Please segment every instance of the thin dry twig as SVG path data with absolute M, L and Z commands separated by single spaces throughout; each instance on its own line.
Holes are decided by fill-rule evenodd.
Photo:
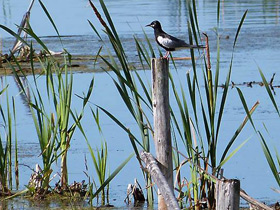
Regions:
M 206 43 L 206 51 L 207 63 L 207 67 L 209 71 L 211 69 L 210 54 L 209 42 L 208 35 L 205 33 L 202 34 L 204 35 L 206 40 L 205 39 Z

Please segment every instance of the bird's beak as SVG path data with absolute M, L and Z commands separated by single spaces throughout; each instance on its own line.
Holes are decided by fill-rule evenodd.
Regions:
M 144 27 L 152 27 L 152 24 L 149 24 Z

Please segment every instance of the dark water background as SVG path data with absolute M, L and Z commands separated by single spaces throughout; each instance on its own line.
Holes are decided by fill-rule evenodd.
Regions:
M 234 37 L 240 20 L 244 12 L 248 9 L 248 14 L 241 31 L 234 55 L 232 81 L 236 83 L 255 81 L 262 81 L 257 68 L 260 67 L 269 80 L 274 72 L 276 75 L 273 84 L 280 85 L 279 75 L 280 65 L 279 50 L 280 46 L 279 1 L 221 1 L 221 14 L 219 31 L 221 35 L 221 69 L 220 84 L 224 83 L 226 75 L 228 71 Z M 156 1 L 117 0 L 119 1 L 105 1 L 112 18 L 131 60 L 137 59 L 133 35 L 143 39 L 143 29 L 153 40 L 153 31 L 149 28 L 144 28 L 145 25 L 156 19 L 162 22 L 163 29 L 171 34 L 187 40 L 187 25 L 188 15 L 185 1 L 154 0 Z M 225 166 L 225 176 L 229 178 L 236 178 L 241 180 L 241 187 L 251 196 L 265 202 L 272 203 L 279 200 L 279 195 L 270 188 L 277 188 L 277 184 L 264 157 L 259 140 L 250 125 L 248 124 L 234 145 L 234 149 L 246 139 L 251 138 L 248 142 Z M 44 3 L 56 24 L 61 34 L 71 36 L 63 38 L 65 48 L 72 54 L 78 54 L 95 55 L 99 48 L 99 43 L 87 20 L 91 20 L 100 31 L 101 27 L 87 1 L 58 0 L 44 2 Z M 107 109 L 122 120 L 132 131 L 136 131 L 137 127 L 124 106 L 112 81 L 106 73 L 76 73 L 74 77 L 74 93 L 80 95 L 87 90 L 91 77 L 95 77 L 94 93 L 90 101 Z M 39 146 L 33 125 L 32 118 L 19 95 L 19 91 L 12 77 L 5 77 L 10 86 L 9 94 L 15 96 L 17 108 L 17 126 L 19 137 L 19 150 L 20 162 L 33 167 L 41 160 Z M 251 88 L 244 86 L 240 86 L 250 108 L 256 101 L 260 101 L 260 105 L 255 112 L 253 118 L 257 128 L 263 131 L 271 148 L 280 149 L 279 132 L 280 121 L 264 88 L 256 85 Z M 133 151 L 126 134 L 108 118 L 101 114 L 101 124 L 105 138 L 108 143 L 110 169 L 112 171 Z M 219 155 L 245 116 L 244 110 L 238 96 L 236 89 L 231 89 L 227 100 L 218 150 Z M 70 182 L 86 179 L 84 172 L 84 156 L 86 155 L 89 163 L 89 167 L 93 170 L 86 143 L 81 135 L 75 135 L 70 148 L 68 157 Z M 111 203 L 117 206 L 124 206 L 126 186 L 136 178 L 143 184 L 141 173 L 137 161 L 133 158 L 111 184 Z M 197 1 L 197 12 L 200 30 L 209 34 L 213 67 L 215 67 L 216 43 L 213 29 L 217 26 L 216 13 L 217 1 Z M 0 23 L 12 29 L 16 30 L 15 24 L 19 24 L 30 1 L 0 0 Z M 42 10 L 38 2 L 35 2 L 31 15 L 31 26 L 38 36 L 50 36 L 57 35 Z M 83 121 L 84 128 L 94 148 L 100 144 L 100 138 L 93 119 L 90 115 L 86 115 Z M 176 79 L 186 84 L 185 77 L 186 72 L 191 69 L 191 61 L 178 61 L 177 66 L 178 70 L 170 69 Z M 1 29 L 0 36 L 3 46 L 2 51 L 6 53 L 14 40 Z M 31 170 L 21 164 L 20 171 L 20 183 L 22 189 L 29 178 Z M 51 50 L 60 51 L 62 47 L 55 38 L 45 37 L 43 39 Z M 80 111 L 81 102 L 78 98 L 73 97 L 73 105 Z M 174 56 L 189 56 L 189 51 L 174 52 Z M 150 78 L 150 71 L 138 71 L 142 77 Z M 280 90 L 276 88 L 276 102 L 280 103 L 279 96 Z M 263 122 L 268 129 L 269 133 L 265 132 Z M 44 75 L 39 79 L 44 85 Z M 171 104 L 175 104 L 174 99 Z

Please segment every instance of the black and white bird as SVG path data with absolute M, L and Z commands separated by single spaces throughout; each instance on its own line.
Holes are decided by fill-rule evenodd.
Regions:
M 206 48 L 202 45 L 191 45 L 182 40 L 172 36 L 168 34 L 163 31 L 161 25 L 159 21 L 156 20 L 146 26 L 152 27 L 154 29 L 154 33 L 156 41 L 160 46 L 166 50 L 166 53 L 164 57 L 165 59 L 169 55 L 170 51 L 174 51 L 182 49 L 186 49 L 201 48 L 201 49 Z

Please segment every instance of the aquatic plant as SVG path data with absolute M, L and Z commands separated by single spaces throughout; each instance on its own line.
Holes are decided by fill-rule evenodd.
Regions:
M 82 107 L 80 112 L 73 111 L 71 102 L 73 93 L 73 75 L 71 69 L 71 55 L 64 49 L 64 59 L 62 64 L 56 61 L 45 44 L 33 31 L 27 19 L 26 28 L 21 29 L 36 41 L 42 48 L 42 57 L 34 52 L 32 43 L 28 43 L 17 34 L 1 24 L 0 27 L 4 29 L 18 40 L 25 44 L 30 50 L 28 57 L 30 64 L 30 68 L 32 72 L 32 81 L 29 81 L 15 56 L 11 53 L 11 58 L 15 63 L 16 67 L 10 64 L 11 69 L 13 70 L 15 79 L 24 98 L 30 109 L 40 145 L 43 164 L 43 170 L 40 170 L 40 181 L 34 184 L 32 182 L 28 187 L 29 192 L 36 194 L 40 193 L 44 194 L 49 188 L 50 177 L 52 173 L 52 164 L 61 158 L 61 176 L 60 185 L 63 190 L 67 190 L 68 186 L 67 157 L 67 152 L 69 148 L 74 131 L 78 127 L 85 138 L 88 145 L 89 150 L 99 181 L 99 186 L 91 184 L 85 198 L 90 197 L 90 202 L 101 193 L 101 205 L 105 204 L 105 199 L 109 204 L 109 184 L 135 154 L 131 154 L 110 174 L 107 163 L 108 154 L 106 141 L 104 140 L 100 149 L 97 148 L 96 155 L 92 148 L 80 122 L 84 115 L 84 111 L 93 90 L 94 81 L 93 77 L 84 96 L 78 96 L 82 101 Z M 46 93 L 40 91 L 37 81 L 42 76 L 35 74 L 34 61 L 39 61 L 44 75 L 45 75 Z M 60 36 L 55 24 L 43 3 L 39 0 L 40 4 L 56 31 L 61 42 Z M 95 114 L 92 109 L 92 113 L 101 134 L 98 111 Z M 42 101 L 47 94 L 48 101 Z M 34 83 L 34 88 L 29 84 Z M 21 194 L 27 192 L 25 189 Z M 107 186 L 107 193 L 105 189 Z
M 232 146 L 249 118 L 247 116 L 233 134 L 222 153 L 222 157 L 219 161 L 217 157 L 217 150 L 220 130 L 232 71 L 233 55 L 238 36 L 248 11 L 246 11 L 240 21 L 233 44 L 232 57 L 229 64 L 229 68 L 222 93 L 221 98 L 218 91 L 220 60 L 219 34 L 217 29 L 216 31 L 217 37 L 217 55 L 216 70 L 213 74 L 211 67 L 209 51 L 208 52 L 209 57 L 204 57 L 204 62 L 201 66 L 203 74 L 203 78 L 198 78 L 197 71 L 197 64 L 193 50 L 191 50 L 192 72 L 187 74 L 186 83 L 187 81 L 188 92 L 184 92 L 184 84 L 180 83 L 180 89 L 176 88 L 173 77 L 171 73 L 169 75 L 173 94 L 178 107 L 170 107 L 172 122 L 173 140 L 176 148 L 174 151 L 174 161 L 177 172 L 177 179 L 181 202 L 185 198 L 189 205 L 199 209 L 201 199 L 208 199 L 211 208 L 214 204 L 214 180 L 210 178 L 207 174 L 218 176 L 220 170 L 225 163 L 241 148 L 245 141 L 230 153 L 229 152 Z M 142 141 L 138 140 L 134 134 L 112 114 L 103 108 L 100 108 L 117 123 L 128 134 L 137 158 L 139 159 L 138 147 L 147 151 L 150 151 L 149 135 L 153 136 L 153 129 L 149 120 L 152 109 L 151 92 L 146 84 L 136 71 L 130 71 L 134 69 L 129 66 L 129 62 L 122 44 L 109 13 L 103 0 L 99 0 L 103 12 L 106 18 L 106 22 L 103 18 L 92 2 L 90 1 L 92 7 L 98 19 L 105 30 L 106 34 L 113 48 L 114 54 L 109 51 L 110 56 L 109 60 L 99 55 L 102 59 L 114 73 L 117 79 L 112 79 L 121 97 L 138 126 Z M 196 5 L 195 1 L 188 1 L 188 22 L 189 42 L 198 44 L 200 37 L 199 26 L 196 11 Z M 154 57 L 154 53 L 146 34 L 145 37 L 149 48 L 135 37 L 135 41 L 140 62 L 145 69 L 146 64 L 150 65 L 150 57 L 149 52 Z M 182 187 L 184 182 L 180 178 L 180 173 L 186 173 L 180 168 L 188 162 L 190 169 L 190 179 L 188 188 L 184 193 Z M 181 153 L 177 143 L 179 139 L 183 142 L 187 155 L 186 163 L 181 164 L 180 159 Z M 101 41 L 103 39 L 90 21 L 89 23 Z M 218 1 L 217 10 L 217 28 L 219 25 L 219 9 L 220 1 Z M 152 193 L 148 191 L 148 203 L 152 202 Z M 146 179 L 146 184 L 150 190 L 150 179 Z M 179 109 L 179 116 L 175 115 L 175 109 Z M 144 177 L 146 178 L 150 176 L 143 171 Z M 250 111 L 251 114 L 256 108 L 257 104 Z M 143 92 L 144 96 L 140 96 L 139 92 Z M 135 85 L 140 83 L 140 88 Z M 191 101 L 186 101 L 188 97 Z M 201 88 L 202 84 L 205 88 Z M 172 61 L 176 68 L 174 61 Z
M 67 152 L 70 146 L 71 139 L 76 128 L 77 123 L 82 119 L 84 109 L 91 95 L 93 82 L 90 83 L 87 96 L 83 99 L 82 110 L 76 117 L 71 109 L 73 78 L 72 71 L 67 67 L 71 65 L 71 55 L 64 49 L 64 63 L 60 65 L 55 60 L 47 47 L 41 39 L 35 34 L 27 19 L 26 28 L 21 29 L 31 37 L 41 46 L 46 57 L 35 54 L 32 45 L 28 43 L 15 33 L 9 29 L 2 25 L 0 27 L 2 28 L 26 45 L 30 50 L 29 59 L 33 77 L 33 81 L 35 85 L 35 90 L 32 90 L 30 86 L 26 87 L 22 82 L 18 75 L 19 71 L 27 81 L 28 81 L 19 63 L 12 53 L 13 60 L 16 64 L 18 71 L 11 65 L 16 80 L 19 85 L 22 92 L 25 96 L 27 102 L 30 108 L 33 118 L 41 148 L 41 153 L 44 165 L 44 171 L 47 177 L 44 187 L 47 187 L 48 180 L 51 173 L 51 164 L 60 156 L 61 164 L 61 185 L 63 188 L 67 188 L 68 181 L 67 162 Z M 47 97 L 53 103 L 54 111 L 46 112 L 46 104 L 42 101 L 43 96 L 39 89 L 36 82 L 39 77 L 36 76 L 34 69 L 34 64 L 35 60 L 39 61 L 42 69 L 45 74 Z M 53 26 L 57 33 L 60 39 L 60 36 L 55 24 L 47 10 L 41 1 L 39 1 L 40 4 Z M 31 97 L 25 88 L 30 88 L 33 95 Z M 60 154 L 57 154 L 59 148 Z M 48 104 L 48 110 L 50 105 Z
M 58 135 L 57 139 L 58 141 L 57 145 L 59 146 L 61 154 L 61 178 L 60 183 L 63 188 L 66 189 L 68 184 L 67 157 L 67 153 L 70 146 L 70 143 L 78 122 L 82 119 L 83 115 L 83 111 L 91 95 L 93 88 L 93 78 L 90 83 L 87 94 L 83 100 L 82 107 L 80 113 L 75 116 L 71 108 L 72 97 L 73 93 L 72 86 L 73 88 L 73 77 L 71 69 L 67 67 L 71 65 L 71 55 L 64 49 L 64 63 L 61 65 L 57 64 L 55 60 L 51 55 L 44 64 L 44 69 L 46 76 L 46 86 L 48 97 L 53 103 L 55 110 L 55 114 L 58 131 L 57 130 Z M 50 54 L 49 50 L 36 34 L 30 29 L 26 29 L 27 33 L 37 41 L 48 54 Z M 53 26 L 59 38 L 61 37 L 56 26 L 54 22 L 43 3 L 39 1 L 40 4 Z M 53 76 L 53 72 L 55 72 L 55 77 Z M 71 117 L 73 122 L 71 124 Z M 62 42 L 60 38 L 61 44 Z
M 32 89 L 26 76 L 20 64 L 12 54 L 12 58 L 16 65 L 19 71 L 16 71 L 15 67 L 11 65 L 11 67 L 14 73 L 14 77 L 22 95 L 24 99 L 27 104 L 32 115 L 33 120 L 36 131 L 40 146 L 43 165 L 42 176 L 41 184 L 34 188 L 31 185 L 29 190 L 35 193 L 37 189 L 38 190 L 48 191 L 49 187 L 50 177 L 52 173 L 52 164 L 56 161 L 59 156 L 57 153 L 58 149 L 56 144 L 57 140 L 58 128 L 58 124 L 53 113 L 52 112 L 48 113 L 46 110 L 48 109 L 42 99 L 42 94 L 39 87 L 38 88 L 37 79 L 34 70 L 34 64 L 33 60 L 35 56 L 32 45 L 31 43 L 30 48 L 31 46 L 30 56 L 31 62 L 30 62 L 34 84 L 34 89 Z M 48 65 L 48 68 L 51 68 L 51 65 Z M 18 76 L 20 72 L 21 76 Z
M 213 74 L 210 59 L 210 54 L 208 46 L 206 44 L 206 57 L 204 57 L 204 69 L 202 65 L 203 79 L 198 78 L 197 70 L 197 66 L 193 50 L 191 50 L 192 72 L 187 74 L 187 81 L 189 97 L 190 101 L 188 102 L 181 84 L 181 90 L 182 94 L 180 99 L 179 95 L 172 80 L 173 91 L 180 111 L 181 119 L 183 126 L 182 131 L 177 125 L 176 128 L 185 146 L 188 156 L 190 164 L 192 188 L 195 208 L 200 209 L 200 200 L 208 199 L 209 208 L 213 208 L 215 204 L 214 195 L 215 186 L 213 180 L 205 176 L 208 173 L 217 177 L 221 168 L 240 148 L 245 142 L 238 147 L 229 154 L 228 153 L 234 142 L 249 119 L 246 117 L 233 134 L 232 138 L 228 142 L 219 161 L 217 157 L 217 151 L 220 133 L 220 129 L 224 112 L 232 70 L 233 59 L 233 55 L 239 33 L 246 16 L 247 12 L 246 10 L 237 29 L 233 45 L 232 56 L 229 65 L 229 70 L 224 85 L 222 93 L 220 98 L 218 89 L 219 85 L 220 58 L 219 31 L 216 30 L 217 50 L 217 59 L 215 72 Z M 191 45 L 195 40 L 196 44 L 200 38 L 200 33 L 199 26 L 196 14 L 196 5 L 195 1 L 188 1 L 188 11 L 189 19 L 188 23 L 189 41 Z M 218 0 L 217 13 L 217 29 L 219 28 L 219 2 Z M 177 122 L 174 116 L 172 121 Z M 253 107 L 251 111 L 252 113 L 256 107 Z M 201 88 L 202 83 L 205 88 Z M 208 39 L 206 34 L 206 40 Z
M 9 85 L 6 85 L 1 88 L 0 95 L 1 100 L 0 101 L 0 123 L 1 121 L 0 130 L 0 196 L 4 195 L 9 195 L 11 192 L 13 184 L 13 177 L 12 172 L 14 171 L 15 175 L 16 187 L 18 187 L 19 183 L 19 179 L 18 174 L 19 176 L 18 165 L 18 150 L 17 143 L 16 120 L 16 115 L 15 102 L 13 96 L 11 99 L 9 96 L 8 89 Z M 7 103 L 5 109 L 4 106 L 3 102 Z M 12 100 L 12 106 L 10 106 L 10 100 Z M 14 164 L 15 169 L 12 168 Z M 13 149 L 14 146 L 14 151 Z
M 99 113 L 98 108 L 95 113 L 91 108 L 92 115 L 97 126 L 99 131 L 100 135 L 104 140 L 102 140 L 100 148 L 96 148 L 96 154 L 94 154 L 94 152 L 87 139 L 87 142 L 91 157 L 92 161 L 93 161 L 95 170 L 98 177 L 99 182 L 100 186 L 105 183 L 106 178 L 106 174 L 110 172 L 109 171 L 107 163 L 108 157 L 108 150 L 107 143 L 104 138 L 103 135 L 100 125 Z M 108 182 L 107 189 L 105 192 L 105 188 L 101 189 L 101 205 L 105 205 L 105 199 L 108 205 L 109 203 L 109 184 Z
M 98 128 L 99 133 L 101 137 L 101 144 L 100 148 L 96 147 L 96 150 L 93 149 L 88 138 L 85 133 L 83 127 L 80 122 L 77 122 L 77 125 L 84 137 L 86 141 L 94 167 L 99 183 L 98 187 L 94 177 L 92 182 L 88 190 L 89 199 L 91 206 L 93 203 L 93 199 L 97 197 L 97 205 L 98 203 L 98 196 L 101 191 L 101 205 L 109 204 L 109 184 L 114 178 L 123 168 L 130 160 L 134 155 L 134 153 L 130 154 L 128 158 L 127 158 L 111 173 L 109 172 L 108 159 L 108 150 L 107 143 L 103 135 L 102 129 L 100 123 L 99 112 L 97 108 L 95 113 L 91 107 L 91 112 L 94 119 L 95 124 Z
M 267 139 L 264 136 L 261 131 L 257 130 L 253 122 L 254 121 L 251 121 L 252 125 L 259 137 L 262 148 L 267 161 L 273 175 L 277 184 L 278 184 L 278 187 L 280 187 L 280 157 L 278 149 L 275 147 L 273 152 L 271 148 L 270 149 L 267 143 Z M 280 118 L 280 112 L 274 96 L 271 89 L 273 89 L 272 84 L 267 81 L 261 69 L 259 67 L 259 72 L 260 74 L 267 93 L 276 112 L 279 118 Z M 242 103 L 244 104 L 244 107 L 246 107 L 246 103 Z M 279 189 L 278 192 L 279 193 L 280 193 Z
M 221 96 L 218 92 L 220 51 L 219 44 L 219 34 L 217 29 L 217 59 L 215 75 L 213 74 L 210 63 L 210 57 L 204 57 L 204 62 L 201 66 L 203 78 L 198 78 L 197 71 L 197 62 L 191 49 L 192 72 L 187 74 L 186 81 L 188 92 L 183 91 L 185 84 L 180 83 L 180 89 L 176 88 L 173 75 L 169 75 L 170 80 L 177 107 L 171 107 L 172 126 L 174 145 L 174 160 L 177 173 L 177 181 L 180 194 L 179 198 L 183 206 L 188 204 L 199 210 L 202 199 L 207 198 L 211 208 L 214 202 L 214 181 L 207 174 L 218 176 L 221 168 L 241 147 L 246 141 L 229 154 L 230 149 L 241 131 L 255 109 L 257 104 L 250 110 L 246 107 L 247 116 L 234 133 L 224 150 L 221 159 L 217 159 L 217 150 L 224 109 L 226 102 L 232 69 L 233 55 L 230 61 L 228 73 Z M 108 190 L 109 183 L 128 161 L 132 155 L 122 164 L 106 179 L 107 169 L 107 145 L 104 140 L 101 147 L 94 152 L 82 128 L 81 121 L 84 114 L 84 110 L 93 89 L 93 79 L 91 82 L 87 93 L 83 100 L 82 111 L 77 115 L 71 108 L 71 101 L 73 81 L 73 75 L 68 66 L 71 66 L 71 55 L 65 51 L 64 64 L 58 66 L 51 56 L 45 60 L 39 59 L 45 72 L 48 97 L 55 107 L 53 112 L 46 111 L 45 105 L 42 101 L 42 96 L 36 83 L 37 77 L 33 72 L 35 88 L 32 99 L 28 99 L 40 143 L 46 177 L 46 181 L 43 186 L 47 187 L 49 182 L 49 176 L 51 172 L 51 164 L 61 156 L 61 183 L 62 187 L 67 187 L 67 154 L 74 131 L 79 127 L 86 139 L 99 181 L 100 187 L 95 190 L 91 187 L 91 200 L 101 192 L 102 204 L 105 203 L 105 186 Z M 118 35 L 103 0 L 100 0 L 108 25 L 102 18 L 94 5 L 90 2 L 99 20 L 104 27 L 114 51 L 114 55 L 109 51 L 109 60 L 99 54 L 100 58 L 104 61 L 117 77 L 112 79 L 128 109 L 139 128 L 140 140 L 121 122 L 104 108 L 98 107 L 115 121 L 128 135 L 132 146 L 140 165 L 139 148 L 150 151 L 150 136 L 153 136 L 153 129 L 149 119 L 152 113 L 152 105 L 149 87 L 136 71 L 133 72 Z M 195 1 L 188 1 L 189 17 L 188 28 L 190 43 L 198 42 L 200 35 L 196 13 Z M 145 44 L 134 37 L 138 55 L 143 68 L 150 64 L 150 57 L 154 57 L 154 52 L 148 38 L 145 33 L 146 42 Z M 148 202 L 152 204 L 153 196 L 151 187 L 152 182 L 148 172 L 142 171 L 148 187 Z M 186 190 L 182 188 L 184 180 L 180 176 L 181 172 L 185 175 L 188 171 L 181 168 L 187 164 L 190 169 L 190 179 Z M 24 30 L 39 43 L 45 51 L 49 51 L 43 42 L 34 33 L 30 27 Z M 271 164 L 272 157 L 264 140 L 263 147 L 273 172 L 277 172 L 275 164 Z M 233 52 L 235 48 L 236 42 L 247 13 L 247 10 L 243 16 L 238 27 L 233 45 Z M 59 35 L 55 25 L 46 9 L 40 1 L 42 7 Z M 184 152 L 178 145 L 178 140 L 182 141 L 185 147 Z M 34 69 L 32 62 L 35 56 L 31 47 L 31 68 Z M 93 24 L 89 21 L 93 29 L 99 37 L 103 41 Z M 145 93 L 144 97 L 139 94 L 139 87 L 135 84 L 140 84 L 141 91 Z M 219 23 L 219 2 L 218 0 L 217 13 L 217 22 Z M 96 122 L 99 116 L 92 111 Z M 26 87 L 20 83 L 23 93 Z M 175 109 L 179 109 L 179 117 L 175 113 Z M 237 90 L 242 100 L 242 91 Z M 181 155 L 185 161 L 180 162 Z M 18 63 L 18 68 L 22 71 Z M 59 149 L 60 154 L 56 154 Z M 187 154 L 183 157 L 182 153 Z M 279 154 L 277 158 L 279 163 Z M 148 45 L 149 49 L 144 45 Z
M 115 55 L 114 57 L 108 48 L 109 60 L 108 60 L 99 54 L 100 58 L 104 61 L 117 77 L 117 79 L 112 78 L 113 81 L 116 87 L 128 110 L 135 121 L 138 125 L 141 137 L 141 142 L 133 135 L 129 129 L 124 126 L 121 122 L 105 109 L 101 107 L 98 107 L 109 116 L 122 128 L 126 131 L 128 135 L 136 156 L 136 157 L 141 165 L 138 147 L 139 146 L 146 151 L 150 151 L 150 147 L 149 134 L 148 130 L 152 130 L 152 127 L 146 114 L 143 110 L 143 106 L 149 109 L 151 114 L 152 106 L 150 92 L 145 85 L 145 84 L 137 72 L 134 72 L 143 89 L 145 94 L 146 100 L 138 93 L 137 86 L 135 82 L 135 79 L 131 72 L 131 68 L 128 61 L 120 39 L 114 25 L 109 13 L 104 2 L 101 0 L 100 3 L 109 25 L 104 21 L 96 8 L 93 3 L 89 1 L 91 6 L 94 11 L 100 22 L 104 28 L 109 39 L 111 44 L 112 44 Z M 143 175 L 146 181 L 147 186 L 151 186 L 152 181 L 150 175 L 143 169 Z M 149 203 L 152 204 L 153 202 L 153 192 L 152 187 L 148 187 L 148 193 L 147 198 Z M 104 44 L 106 43 L 95 28 L 93 24 L 89 20 L 89 23 L 100 39 Z M 140 54 L 140 47 L 138 52 Z

